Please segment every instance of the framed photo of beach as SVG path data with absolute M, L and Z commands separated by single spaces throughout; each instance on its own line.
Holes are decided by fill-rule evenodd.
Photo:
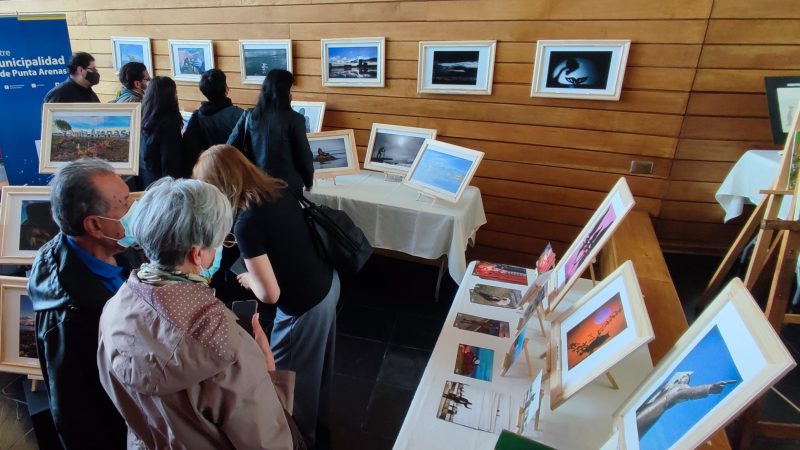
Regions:
M 139 143 L 141 123 L 141 103 L 44 103 L 43 108 L 39 173 L 54 173 L 62 166 L 71 161 L 86 157 L 96 157 L 107 160 L 119 175 L 138 175 L 139 157 Z
M 428 195 L 457 203 L 473 177 L 484 155 L 482 152 L 430 139 L 426 139 L 411 167 L 403 179 L 403 183 Z
M 176 81 L 185 81 L 199 83 L 202 73 L 215 67 L 214 59 L 213 44 L 211 40 L 168 40 L 170 60 L 171 62 L 172 78 Z
M 291 104 L 292 109 L 304 116 L 306 133 L 316 133 L 321 132 L 324 115 L 325 112 L 326 102 L 306 101 L 292 101 Z
M 114 72 L 118 73 L 122 66 L 129 62 L 139 62 L 144 63 L 150 76 L 155 76 L 153 69 L 150 37 L 121 37 L 111 36 L 112 50 L 112 60 Z
M 632 262 L 626 261 L 605 279 L 574 304 L 568 311 L 551 321 L 550 336 L 550 348 L 554 355 L 550 359 L 550 409 L 554 410 L 584 387 L 607 372 L 615 365 L 641 346 L 653 340 L 655 336 L 645 305 Z
M 271 69 L 283 69 L 292 72 L 292 41 L 288 40 L 239 40 L 241 80 L 242 84 L 261 84 Z
M 329 178 L 341 175 L 353 174 L 359 172 L 359 165 L 353 129 L 339 130 L 307 134 L 313 159 L 315 179 Z
M 385 37 L 379 37 L 366 38 L 321 39 L 321 63 L 322 85 L 330 87 L 384 87 L 385 81 Z
M 364 168 L 381 172 L 399 175 L 405 175 L 413 164 L 426 139 L 436 139 L 437 130 L 433 129 L 410 127 L 377 123 L 373 123 L 364 163 Z
M 419 93 L 491 95 L 496 45 L 496 41 L 424 41 L 419 43 L 419 55 L 417 89 Z
M 713 434 L 732 420 L 797 364 L 740 279 L 734 278 L 719 294 L 615 413 L 615 425 L 620 433 L 619 447 L 623 450 L 632 450 L 652 448 L 669 449 L 698 448 Z
M 37 353 L 37 340 L 35 326 L 35 314 L 32 303 L 27 291 L 27 278 L 0 276 L 0 371 L 41 377 L 41 370 Z
M 50 186 L 5 186 L 0 197 L 0 263 L 27 265 L 32 263 L 39 249 L 59 233 L 59 228 L 52 217 L 50 202 Z

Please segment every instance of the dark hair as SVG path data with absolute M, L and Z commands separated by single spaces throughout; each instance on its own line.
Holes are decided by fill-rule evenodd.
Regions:
M 258 101 L 252 113 L 253 120 L 256 120 L 272 108 L 277 109 L 287 109 L 291 108 L 290 101 L 290 90 L 294 80 L 292 73 L 283 69 L 272 69 L 264 79 Z
M 223 100 L 225 97 L 225 91 L 227 86 L 225 73 L 219 69 L 214 68 L 206 71 L 202 74 L 199 84 L 199 89 L 208 100 L 212 102 Z
M 105 161 L 95 158 L 83 158 L 68 163 L 59 169 L 50 181 L 51 191 L 50 196 L 53 218 L 63 232 L 70 236 L 81 236 L 85 234 L 83 223 L 84 218 L 91 215 L 105 215 L 110 207 L 93 182 L 93 178 L 98 175 L 115 175 L 114 169 Z
M 128 62 L 121 67 L 119 73 L 119 79 L 122 85 L 131 90 L 134 88 L 134 82 L 144 80 L 144 75 L 148 68 L 142 62 Z
M 162 120 L 170 116 L 175 116 L 179 119 L 181 119 L 179 108 L 176 95 L 176 84 L 170 77 L 162 76 L 156 76 L 149 82 L 142 101 L 142 130 L 150 134 Z
M 74 75 L 79 67 L 84 69 L 88 68 L 92 61 L 95 61 L 95 59 L 91 54 L 84 52 L 77 52 L 72 54 L 68 67 L 70 75 Z

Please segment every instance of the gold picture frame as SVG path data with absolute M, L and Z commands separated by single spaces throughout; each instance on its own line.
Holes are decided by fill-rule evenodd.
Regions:
M 337 176 L 353 174 L 359 172 L 359 163 L 353 129 L 347 129 L 307 134 L 314 164 L 314 179 L 332 178 Z

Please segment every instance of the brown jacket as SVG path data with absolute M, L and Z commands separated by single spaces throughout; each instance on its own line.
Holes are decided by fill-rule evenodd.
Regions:
M 128 447 L 156 449 L 279 449 L 292 448 L 291 432 L 283 411 L 284 407 L 291 412 L 292 372 L 267 373 L 264 356 L 253 338 L 237 325 L 235 316 L 214 296 L 210 288 L 190 282 L 156 286 L 142 283 L 133 272 L 128 280 L 106 304 L 100 320 L 98 359 L 101 383 L 128 424 Z

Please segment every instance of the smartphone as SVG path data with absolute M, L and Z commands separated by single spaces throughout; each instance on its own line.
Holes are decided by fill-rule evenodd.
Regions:
M 238 318 L 237 322 L 252 336 L 253 332 L 251 321 L 254 314 L 256 313 L 258 301 L 256 300 L 244 300 L 242 301 L 234 301 L 231 306 L 232 311 Z
M 237 276 L 248 271 L 246 267 L 244 261 L 242 257 L 239 257 L 232 265 L 229 270 Z

